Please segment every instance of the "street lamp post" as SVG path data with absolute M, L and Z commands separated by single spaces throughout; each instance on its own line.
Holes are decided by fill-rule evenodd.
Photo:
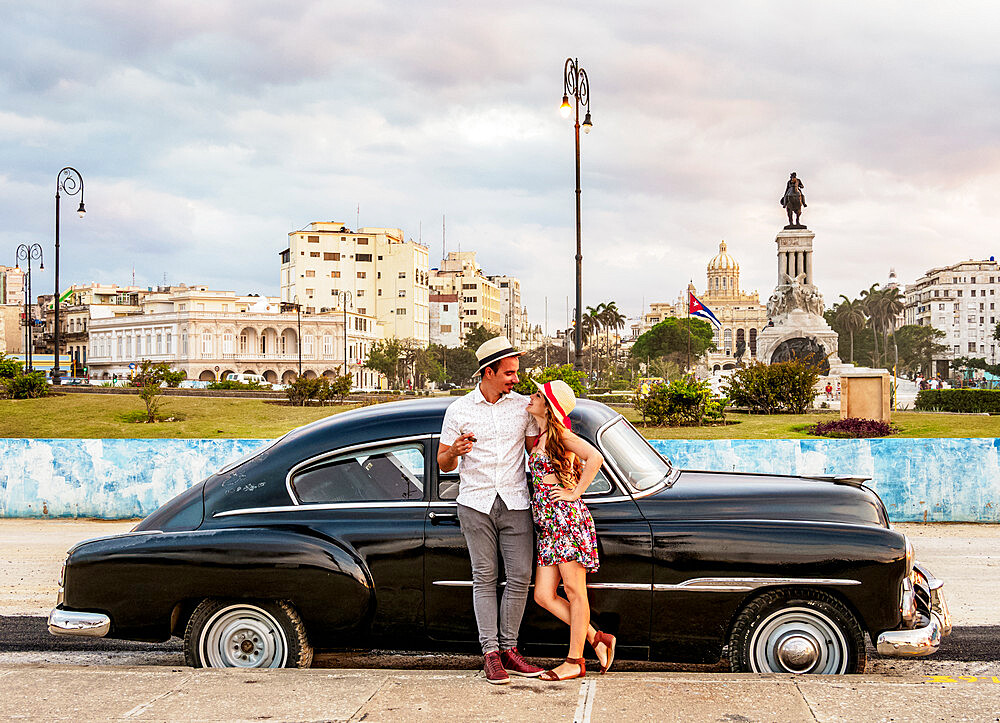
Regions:
M 582 126 L 585 133 L 589 133 L 592 128 L 589 99 L 589 81 L 586 71 L 581 67 L 577 59 L 567 58 L 564 69 L 564 95 L 560 110 L 565 119 L 575 110 L 574 134 L 575 138 L 576 216 L 576 300 L 575 323 L 575 351 L 574 368 L 579 371 L 583 368 L 582 331 L 582 270 L 580 160 L 580 109 L 582 104 L 585 109 L 585 118 Z M 570 95 L 575 99 L 575 105 L 570 104 Z
M 60 190 L 70 196 L 80 194 L 80 204 L 77 211 L 82 219 L 86 212 L 83 196 L 84 184 L 81 174 L 75 169 L 71 167 L 64 167 L 57 176 L 57 186 L 55 198 L 55 266 L 54 270 L 55 282 L 54 305 L 54 363 L 52 371 L 52 384 L 60 385 L 59 349 L 60 338 L 59 319 L 59 262 L 60 240 Z
M 352 293 L 346 290 L 341 292 L 337 295 L 343 307 L 344 327 L 344 367 L 343 374 L 353 374 L 349 371 L 348 364 L 348 327 L 347 306 L 352 300 Z
M 21 244 L 16 249 L 16 268 L 21 260 L 26 260 L 25 301 L 24 323 L 25 327 L 25 355 L 26 367 L 28 371 L 33 371 L 32 348 L 32 341 L 33 321 L 30 309 L 31 303 L 31 261 L 36 259 L 40 261 L 39 270 L 44 270 L 44 264 L 42 247 L 38 243 L 30 244 Z

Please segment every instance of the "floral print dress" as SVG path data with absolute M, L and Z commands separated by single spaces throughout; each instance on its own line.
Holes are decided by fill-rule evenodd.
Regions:
M 599 567 L 596 532 L 592 516 L 581 498 L 570 502 L 552 500 L 547 496 L 553 486 L 542 482 L 545 476 L 556 471 L 545 451 L 536 451 L 529 456 L 529 467 L 532 484 L 532 498 L 531 507 L 537 535 L 537 565 L 549 566 L 572 561 L 580 562 L 590 573 L 596 572 Z

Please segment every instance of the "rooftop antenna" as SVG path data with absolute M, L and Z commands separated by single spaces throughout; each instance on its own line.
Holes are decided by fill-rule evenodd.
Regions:
M 356 230 L 360 230 L 360 203 L 357 204 L 356 221 Z
M 442 218 L 442 260 L 446 259 L 447 255 L 446 248 L 446 237 L 445 216 L 443 213 Z

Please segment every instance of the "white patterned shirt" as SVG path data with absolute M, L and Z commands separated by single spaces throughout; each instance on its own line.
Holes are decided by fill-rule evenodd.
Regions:
M 539 434 L 537 423 L 527 411 L 529 397 L 513 392 L 504 395 L 495 403 L 488 403 L 477 385 L 474 389 L 451 404 L 446 411 L 440 441 L 445 446 L 452 446 L 461 434 L 472 432 L 476 439 L 470 451 L 459 459 L 460 486 L 457 503 L 489 515 L 497 496 L 501 498 L 509 510 L 524 510 L 530 508 L 530 499 L 525 470 L 525 438 Z

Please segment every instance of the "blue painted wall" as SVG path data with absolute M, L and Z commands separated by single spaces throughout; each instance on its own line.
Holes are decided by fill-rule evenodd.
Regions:
M 872 477 L 870 485 L 882 497 L 894 521 L 951 521 L 1000 522 L 1000 439 L 885 439 L 849 440 L 655 440 L 653 445 L 682 468 L 791 474 L 846 474 Z M 240 456 L 260 447 L 266 440 L 76 440 L 0 439 L 0 517 L 88 517 L 118 519 L 145 516 L 176 494 Z

